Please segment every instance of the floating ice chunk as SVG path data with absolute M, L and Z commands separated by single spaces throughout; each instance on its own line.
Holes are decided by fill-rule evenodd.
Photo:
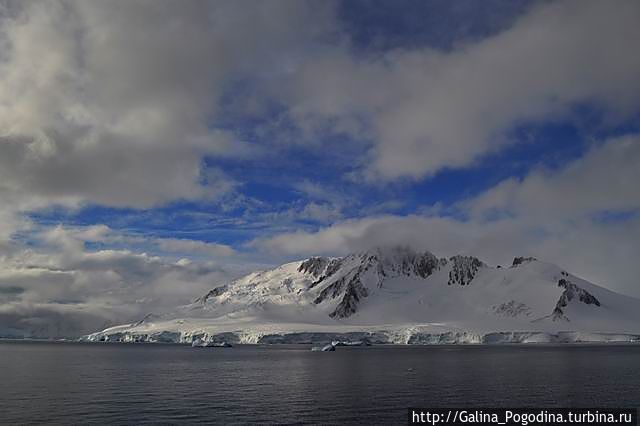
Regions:
M 331 351 L 335 351 L 336 345 L 332 344 L 336 342 L 332 342 L 331 344 L 326 345 L 322 347 L 312 347 L 311 351 L 324 351 L 322 352 Z

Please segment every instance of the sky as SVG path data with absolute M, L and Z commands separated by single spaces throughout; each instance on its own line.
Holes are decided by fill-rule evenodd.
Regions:
M 0 0 L 0 336 L 75 336 L 187 303 L 209 289 L 245 273 L 313 255 L 336 256 L 381 245 L 402 244 L 444 256 L 471 254 L 492 265 L 509 264 L 515 256 L 535 256 L 612 290 L 640 298 L 637 259 L 640 254 L 640 60 L 640 3 L 636 1 L 404 0 L 288 1 Z

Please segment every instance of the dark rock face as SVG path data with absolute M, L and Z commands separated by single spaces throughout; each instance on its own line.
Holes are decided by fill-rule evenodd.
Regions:
M 330 261 L 326 266 L 324 274 L 309 287 L 312 288 L 339 272 L 344 275 L 325 287 L 314 300 L 315 305 L 327 300 L 341 297 L 341 301 L 330 315 L 333 318 L 345 318 L 354 314 L 361 299 L 367 297 L 369 292 L 361 280 L 364 273 L 373 273 L 377 278 L 377 286 L 381 288 L 384 278 L 403 275 L 426 278 L 448 263 L 445 259 L 439 259 L 429 252 L 417 253 L 407 249 L 399 248 L 385 251 L 380 249 Z M 346 272 L 342 267 L 347 264 L 355 264 L 354 268 Z
M 323 275 L 315 281 L 310 284 L 309 289 L 311 289 L 313 288 L 324 281 L 327 277 L 324 275 Z
M 327 265 L 325 272 L 326 277 L 327 276 L 331 276 L 334 274 L 342 267 L 343 261 L 342 259 L 332 259 Z
M 375 256 L 365 256 L 360 259 L 357 266 L 323 289 L 314 301 L 315 305 L 321 303 L 328 299 L 333 299 L 342 296 L 341 301 L 330 315 L 333 318 L 345 318 L 354 314 L 361 299 L 368 296 L 368 291 L 362 283 L 360 278 L 361 274 L 366 272 L 370 269 L 379 265 Z M 326 278 L 338 272 L 347 259 L 346 258 L 327 266 Z
M 552 313 L 552 318 L 554 321 L 563 319 L 564 320 L 569 321 L 564 312 L 564 308 L 574 299 L 576 298 L 581 302 L 590 305 L 601 306 L 600 301 L 594 296 L 585 290 L 572 283 L 566 279 L 563 278 L 558 281 L 558 286 L 565 289 L 558 301 Z
M 432 274 L 443 266 L 447 264 L 447 259 L 438 259 L 436 256 L 429 252 L 425 252 L 425 253 L 412 259 L 411 260 L 410 264 L 406 266 L 416 275 L 422 278 L 426 278 Z
M 362 283 L 360 279 L 360 271 L 354 274 L 345 276 L 323 289 L 314 301 L 316 305 L 328 299 L 333 299 L 342 295 L 342 299 L 335 309 L 329 316 L 333 318 L 345 318 L 350 316 L 356 312 L 358 304 L 361 299 L 368 296 L 368 291 Z
M 428 277 L 441 267 L 447 264 L 446 259 L 439 259 L 434 255 L 427 251 L 422 253 L 418 253 L 406 248 L 398 248 L 389 252 L 380 252 L 369 255 L 368 262 L 377 262 L 379 271 L 382 276 L 413 275 L 423 278 Z
M 357 276 L 356 279 L 351 280 L 348 285 L 343 297 L 341 301 L 335 309 L 329 316 L 333 318 L 345 318 L 354 314 L 361 299 L 368 296 L 368 292 Z
M 323 273 L 329 262 L 329 259 L 322 257 L 312 257 L 301 263 L 298 269 L 298 272 L 308 273 L 315 277 L 319 276 Z
M 516 267 L 516 266 L 529 262 L 538 260 L 534 257 L 515 257 L 512 264 L 512 267 Z
M 318 304 L 323 302 L 329 298 L 333 299 L 337 297 L 340 293 L 346 286 L 347 280 L 346 276 L 337 280 L 333 283 L 328 286 L 321 291 L 314 301 L 314 304 Z
M 317 278 L 309 287 L 310 290 L 337 272 L 342 265 L 342 259 L 334 259 L 328 260 L 324 258 L 312 258 L 303 262 L 298 269 L 298 272 L 312 273 L 310 274 Z M 327 261 L 322 265 L 317 259 L 322 259 Z M 312 260 L 317 263 L 313 264 L 309 264 Z
M 205 295 L 196 299 L 193 303 L 200 303 L 204 304 L 205 303 L 210 299 L 221 295 L 225 292 L 226 292 L 228 287 L 225 285 L 214 288 L 214 289 L 211 290 Z
M 462 256 L 458 255 L 450 258 L 452 265 L 452 269 L 449 274 L 448 285 L 458 284 L 463 286 L 470 284 L 475 277 L 479 269 L 485 265 L 477 258 L 470 256 Z

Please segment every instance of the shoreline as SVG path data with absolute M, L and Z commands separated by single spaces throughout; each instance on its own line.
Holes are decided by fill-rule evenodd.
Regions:
M 388 348 L 453 347 L 563 347 L 598 346 L 640 346 L 640 341 L 575 341 L 571 342 L 515 342 L 493 343 L 428 343 L 424 344 L 412 343 L 408 344 L 396 343 L 378 343 L 367 345 L 340 346 L 342 348 L 356 348 L 356 350 L 366 350 L 366 348 Z M 37 343 L 60 344 L 94 345 L 151 346 L 172 346 L 191 347 L 191 344 L 184 342 L 148 342 L 150 341 L 136 342 L 100 341 L 89 341 L 78 339 L 63 339 L 59 340 L 53 339 L 25 338 L 6 338 L 0 337 L 0 343 Z M 233 345 L 233 347 L 309 347 L 322 342 L 303 342 L 299 343 L 238 343 Z

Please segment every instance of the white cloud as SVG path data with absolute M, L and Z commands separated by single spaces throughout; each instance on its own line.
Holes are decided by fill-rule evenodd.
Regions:
M 271 5 L 241 2 L 204 2 L 192 1 L 162 3 L 143 1 L 126 2 L 116 6 L 100 1 L 12 2 L 0 19 L 0 40 L 5 48 L 0 58 L 0 194 L 53 204 L 77 205 L 88 202 L 112 206 L 147 208 L 178 199 L 212 199 L 232 189 L 235 183 L 220 170 L 202 168 L 203 157 L 247 156 L 256 151 L 229 133 L 212 127 L 218 110 L 218 102 L 233 81 L 246 73 L 254 73 L 266 57 L 282 56 L 314 37 L 325 25 L 330 8 L 286 1 Z
M 284 254 L 297 258 L 316 254 L 339 255 L 379 246 L 400 244 L 433 251 L 440 256 L 450 256 L 456 254 L 474 255 L 494 265 L 509 264 L 515 256 L 531 255 L 564 267 L 574 273 L 612 290 L 640 297 L 637 276 L 637 254 L 640 250 L 640 220 L 636 218 L 620 223 L 596 224 L 590 221 L 576 221 L 571 224 L 545 223 L 529 223 L 525 220 L 505 219 L 489 223 L 473 221 L 459 221 L 452 218 L 412 216 L 383 216 L 341 222 L 315 232 L 297 232 L 281 234 L 270 238 L 256 240 L 251 244 L 267 252 Z
M 334 125 L 336 129 L 372 141 L 366 173 L 371 177 L 394 179 L 405 176 L 418 178 L 432 174 L 446 167 L 464 167 L 483 156 L 512 142 L 505 135 L 513 126 L 526 122 L 570 117 L 572 107 L 581 103 L 593 103 L 604 108 L 611 123 L 628 117 L 640 107 L 640 57 L 632 51 L 640 42 L 640 3 L 633 1 L 621 1 L 613 4 L 596 1 L 569 0 L 541 3 L 501 33 L 446 53 L 428 49 L 397 49 L 384 54 L 353 56 L 347 46 L 321 51 L 297 66 L 278 91 L 290 107 L 292 117 L 306 130 Z M 355 119 L 367 126 L 349 126 L 348 122 Z
M 54 206 L 76 208 L 90 203 L 118 207 L 149 208 L 177 200 L 209 200 L 231 192 L 238 184 L 221 170 L 203 166 L 204 157 L 246 157 L 258 151 L 230 133 L 215 128 L 219 102 L 231 82 L 247 74 L 272 72 L 266 63 L 279 67 L 281 60 L 330 26 L 331 7 L 290 1 L 267 4 L 232 1 L 210 2 L 188 1 L 175 2 L 135 1 L 115 5 L 99 1 L 41 1 L 9 2 L 0 4 L 0 223 L 0 333 L 19 330 L 33 330 L 41 335 L 76 334 L 183 303 L 219 282 L 257 266 L 238 257 L 230 246 L 199 241 L 164 239 L 118 233 L 103 225 L 81 228 L 57 227 L 41 230 L 24 213 Z M 37 248 L 22 243 L 23 238 L 37 238 Z M 225 256 L 225 269 L 210 259 Z M 189 262 L 173 259 L 177 255 L 198 258 Z M 89 250 L 86 242 L 110 248 Z
M 329 189 L 318 183 L 306 180 L 294 184 L 294 188 L 312 200 L 329 202 L 335 205 L 342 205 L 345 201 L 345 197 L 334 188 Z
M 429 216 L 377 216 L 343 221 L 313 232 L 291 232 L 252 241 L 253 246 L 269 252 L 300 256 L 315 254 L 343 254 L 382 245 L 401 244 L 434 251 L 437 255 L 472 254 L 494 264 L 503 264 L 520 255 L 531 255 L 560 265 L 575 273 L 611 289 L 640 297 L 637 275 L 637 255 L 640 251 L 640 200 L 636 186 L 640 178 L 640 135 L 610 140 L 594 148 L 583 157 L 556 171 L 534 171 L 521 181 L 509 180 L 458 206 L 463 211 L 471 212 L 470 218 L 464 220 L 438 215 L 437 209 Z M 609 221 L 598 218 L 600 212 L 633 212 L 630 217 Z
M 179 305 L 188 303 L 196 296 L 232 278 L 255 269 L 256 265 L 241 259 L 227 246 L 188 240 L 158 239 L 145 239 L 116 232 L 102 225 L 83 228 L 67 228 L 59 226 L 34 234 L 34 244 L 30 249 L 16 243 L 0 257 L 0 335 L 20 334 L 44 336 L 66 336 L 89 332 L 109 324 L 121 323 L 137 319 L 150 312 L 163 313 Z M 107 244 L 124 243 L 133 246 L 140 244 L 182 254 L 195 254 L 201 258 L 191 261 L 155 255 L 129 249 L 108 248 L 91 250 L 86 247 L 85 242 L 99 242 Z M 224 267 L 216 259 L 221 256 L 225 258 Z
M 587 216 L 606 211 L 632 210 L 640 208 L 640 192 L 637 187 L 640 180 L 640 135 L 630 135 L 613 139 L 602 145 L 592 147 L 580 160 L 568 164 L 558 172 L 542 169 L 533 171 L 523 180 L 512 178 L 502 182 L 494 188 L 464 205 L 473 215 L 484 216 L 497 212 L 520 216 L 534 216 L 541 220 L 571 216 Z
M 222 257 L 234 255 L 236 252 L 228 245 L 213 243 L 209 243 L 201 241 L 169 238 L 168 238 L 154 240 L 162 250 L 175 253 L 199 253 L 216 257 Z
M 335 206 L 327 204 L 322 204 L 311 202 L 305 205 L 305 206 L 299 214 L 299 218 L 303 220 L 311 220 L 323 223 L 328 223 L 341 218 L 342 214 L 339 208 Z

